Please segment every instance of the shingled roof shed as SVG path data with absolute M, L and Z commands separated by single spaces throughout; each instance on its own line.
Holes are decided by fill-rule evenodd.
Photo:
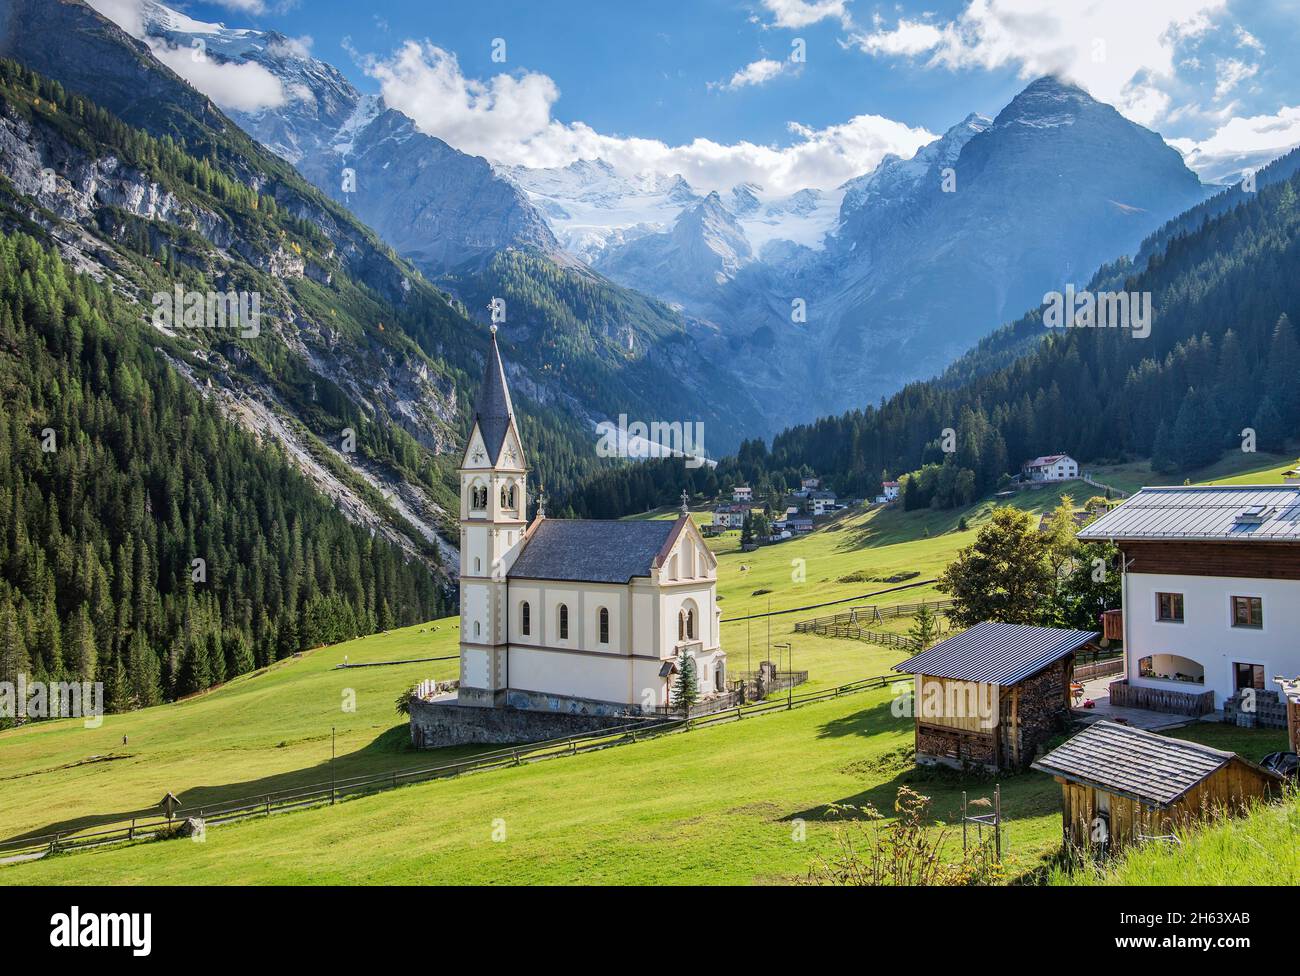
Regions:
M 1052 775 L 1063 788 L 1063 831 L 1067 840 L 1079 846 L 1102 844 L 1119 847 L 1150 837 L 1163 836 L 1188 823 L 1221 812 L 1237 812 L 1254 799 L 1266 796 L 1282 782 L 1280 777 L 1233 753 L 1107 721 L 1096 722 L 1033 764 L 1032 768 Z

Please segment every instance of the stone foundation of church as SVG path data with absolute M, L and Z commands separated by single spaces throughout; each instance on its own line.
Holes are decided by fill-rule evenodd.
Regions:
M 430 701 L 415 699 L 411 700 L 410 723 L 412 745 L 422 749 L 473 744 L 511 744 L 543 741 L 641 723 L 653 724 L 663 719 L 629 713 L 626 706 L 511 690 L 508 707 L 485 707 L 477 703 L 464 704 L 451 696 Z

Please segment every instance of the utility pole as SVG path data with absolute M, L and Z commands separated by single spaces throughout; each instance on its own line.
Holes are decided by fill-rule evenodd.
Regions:
M 335 804 L 336 788 L 336 774 L 335 767 L 336 749 L 335 738 L 336 730 L 333 726 L 331 729 L 331 805 Z

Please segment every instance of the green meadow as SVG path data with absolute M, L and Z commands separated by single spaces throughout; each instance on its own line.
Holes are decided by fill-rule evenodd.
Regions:
M 325 807 L 212 827 L 204 843 L 176 840 L 112 846 L 0 867 L 0 883 L 711 883 L 798 882 L 849 826 L 830 810 L 835 804 L 870 804 L 888 817 L 898 788 L 906 784 L 932 798 L 932 815 L 947 823 L 957 814 L 962 790 L 988 795 L 993 781 L 911 766 L 912 721 L 892 713 L 890 691 L 878 690 L 572 757 L 401 788 Z M 35 723 L 0 734 L 0 839 L 87 828 L 130 815 L 153 816 L 164 793 L 175 792 L 186 811 L 349 776 L 433 765 L 480 749 L 413 752 L 393 699 L 420 679 L 455 676 L 458 623 L 456 617 L 307 652 L 188 700 L 104 719 L 94 730 L 74 721 Z M 942 598 L 930 582 L 990 515 L 992 499 L 962 511 L 903 512 L 898 506 L 843 513 L 808 536 L 744 553 L 734 532 L 710 541 L 718 556 L 724 644 L 733 673 L 768 658 L 810 673 L 809 691 L 887 672 L 905 655 L 879 645 L 793 633 L 795 621 L 860 606 Z M 1028 773 L 1002 778 L 1009 876 L 1039 877 L 1059 840 L 1059 788 L 1043 775 Z M 1279 735 L 1200 725 L 1186 732 L 1256 756 L 1280 745 Z M 999 499 L 1032 512 L 1047 512 L 1066 494 L 1081 502 L 1096 492 L 1080 482 Z M 877 629 L 904 632 L 910 620 L 894 618 Z M 884 582 L 904 573 L 915 586 Z

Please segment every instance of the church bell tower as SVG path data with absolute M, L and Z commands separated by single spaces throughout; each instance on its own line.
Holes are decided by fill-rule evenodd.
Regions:
M 461 673 L 458 700 L 463 705 L 504 706 L 508 681 L 508 625 L 507 574 L 521 548 L 527 523 L 526 504 L 527 468 L 493 325 L 484 379 L 476 401 L 471 429 L 460 467 L 460 643 Z

